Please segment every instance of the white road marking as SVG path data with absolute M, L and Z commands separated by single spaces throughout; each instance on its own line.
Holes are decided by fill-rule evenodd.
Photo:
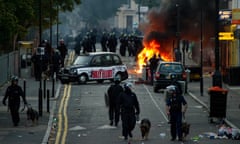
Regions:
M 149 90 L 148 89 L 144 83 L 143 85 L 147 92 L 152 101 L 157 108 L 160 112 L 166 121 L 168 121 L 168 119 L 164 112 L 162 110 L 159 106 L 156 101 L 153 97 Z
M 97 128 L 98 129 L 116 129 L 118 127 L 108 125 L 104 125 Z
M 71 128 L 70 127 L 69 131 L 74 131 L 81 130 L 85 130 L 87 128 L 79 126 L 76 126 Z

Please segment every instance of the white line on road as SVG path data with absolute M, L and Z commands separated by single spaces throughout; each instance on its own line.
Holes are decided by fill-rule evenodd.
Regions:
M 143 84 L 144 88 L 145 88 L 149 95 L 149 96 L 155 105 L 162 115 L 167 122 L 168 122 L 168 118 L 167 117 L 160 107 L 159 106 L 156 101 L 153 97 L 149 90 L 148 89 L 145 84 Z

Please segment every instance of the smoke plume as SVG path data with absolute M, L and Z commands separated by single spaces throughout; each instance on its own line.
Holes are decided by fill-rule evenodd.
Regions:
M 166 49 L 164 51 L 169 51 L 176 47 L 177 39 L 177 34 L 179 34 L 180 39 L 183 40 L 195 41 L 200 41 L 201 23 L 203 28 L 202 34 L 203 32 L 204 42 L 206 46 L 214 41 L 210 37 L 214 37 L 215 9 L 215 4 L 214 0 L 162 0 L 159 7 L 152 8 L 149 12 L 147 16 L 147 22 L 140 24 L 140 28 L 144 35 L 144 42 L 148 42 L 154 39 L 158 41 L 161 45 L 161 48 Z M 202 13 L 202 19 L 200 18 Z

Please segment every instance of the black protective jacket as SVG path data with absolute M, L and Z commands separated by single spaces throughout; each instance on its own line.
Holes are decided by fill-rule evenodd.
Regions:
M 120 96 L 120 101 L 121 113 L 133 114 L 136 115 L 134 114 L 138 115 L 140 112 L 139 103 L 137 97 L 135 93 L 128 89 L 126 89 L 125 92 L 121 93 Z

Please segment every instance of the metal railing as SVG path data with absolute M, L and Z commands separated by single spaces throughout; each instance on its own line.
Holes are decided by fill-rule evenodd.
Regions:
M 1 86 L 9 80 L 12 75 L 16 75 L 19 76 L 20 66 L 20 64 L 19 51 L 13 51 L 13 52 L 6 54 L 0 56 L 0 69 L 1 67 L 0 74 L 0 86 Z

